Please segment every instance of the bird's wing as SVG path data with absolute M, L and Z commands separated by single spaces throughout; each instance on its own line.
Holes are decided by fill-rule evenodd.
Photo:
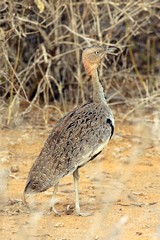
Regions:
M 82 166 L 90 160 L 101 151 L 105 146 L 109 140 L 113 132 L 113 127 L 111 127 L 111 123 L 109 121 L 111 113 L 109 109 L 101 106 L 95 103 L 87 103 L 78 107 L 61 118 L 58 122 L 48 138 L 40 154 L 35 162 L 32 167 L 29 175 L 28 182 L 32 183 L 33 187 L 38 191 L 43 191 L 53 185 L 61 178 L 65 175 L 71 173 L 78 167 Z

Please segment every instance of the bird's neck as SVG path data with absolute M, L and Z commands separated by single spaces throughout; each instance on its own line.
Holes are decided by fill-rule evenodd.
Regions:
M 97 69 L 94 69 L 92 72 L 92 76 L 93 92 L 93 101 L 96 102 L 101 103 L 105 103 L 106 105 L 106 100 L 104 96 L 104 93 L 103 88 L 99 80 L 98 72 Z

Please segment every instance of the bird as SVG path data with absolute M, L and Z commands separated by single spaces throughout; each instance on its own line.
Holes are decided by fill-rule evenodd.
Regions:
M 108 48 L 101 46 L 94 46 L 86 47 L 82 53 L 82 60 L 86 73 L 91 76 L 93 88 L 93 95 L 92 100 L 80 105 L 68 113 L 58 121 L 51 132 L 35 162 L 33 164 L 30 170 L 23 194 L 23 200 L 26 204 L 26 194 L 36 193 L 45 191 L 51 187 L 54 187 L 53 196 L 54 198 L 59 181 L 66 175 L 73 174 L 75 194 L 75 207 L 76 215 L 83 216 L 87 216 L 91 213 L 81 212 L 79 200 L 79 193 L 78 189 L 79 183 L 79 169 L 92 160 L 106 147 L 114 132 L 114 116 L 106 100 L 103 89 L 98 76 L 98 68 L 107 54 L 112 54 L 114 48 Z M 58 216 L 59 214 L 53 203 L 52 210 Z

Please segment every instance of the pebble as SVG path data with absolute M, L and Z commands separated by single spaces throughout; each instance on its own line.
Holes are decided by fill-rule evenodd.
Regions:
M 9 156 L 4 156 L 0 158 L 0 162 L 3 163 L 4 163 L 8 162 L 9 158 Z
M 64 223 L 63 222 L 59 222 L 55 224 L 54 227 L 59 228 L 60 227 L 64 227 Z
M 19 167 L 16 165 L 13 166 L 12 165 L 10 169 L 12 173 L 16 173 L 19 172 Z
M 152 153 L 148 152 L 146 152 L 145 155 L 146 157 L 150 158 L 154 155 Z
M 122 163 L 127 164 L 131 163 L 131 159 L 128 157 L 122 157 L 119 159 Z
M 132 140 L 131 138 L 132 143 L 141 144 L 142 144 L 142 140 L 137 138 L 133 138 Z

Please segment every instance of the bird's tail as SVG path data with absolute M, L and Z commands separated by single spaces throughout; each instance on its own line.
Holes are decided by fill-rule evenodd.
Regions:
M 22 202 L 25 204 L 27 204 L 26 198 L 26 194 L 33 193 L 37 192 L 35 191 L 36 190 L 31 187 L 31 183 L 32 182 L 28 181 L 24 189 L 22 198 Z

